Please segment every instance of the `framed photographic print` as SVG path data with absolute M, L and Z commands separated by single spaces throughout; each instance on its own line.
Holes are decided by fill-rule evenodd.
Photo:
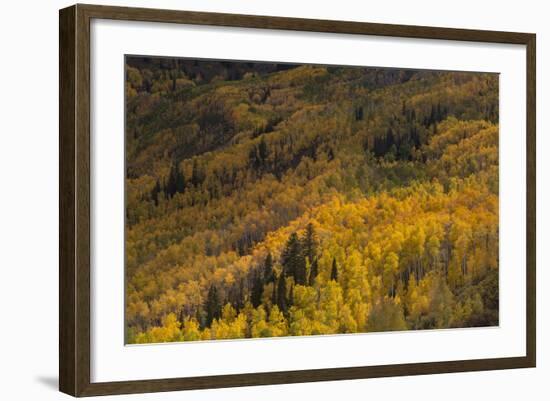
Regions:
M 535 262 L 535 34 L 82 5 L 60 10 L 60 391 L 76 396 L 147 392 L 532 367 L 536 361 Z

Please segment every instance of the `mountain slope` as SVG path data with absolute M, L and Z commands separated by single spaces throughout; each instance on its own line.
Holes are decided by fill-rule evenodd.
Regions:
M 160 63 L 145 59 L 127 59 L 127 321 L 129 342 L 152 342 L 197 339 L 312 334 L 498 324 L 498 242 L 498 95 L 498 79 L 496 75 L 314 66 L 232 65 L 187 61 Z

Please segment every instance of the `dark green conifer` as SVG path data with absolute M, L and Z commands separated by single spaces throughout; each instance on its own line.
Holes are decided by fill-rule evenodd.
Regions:
M 286 313 L 288 308 L 287 298 L 286 283 L 286 278 L 283 270 L 283 272 L 279 275 L 277 286 L 277 305 L 278 307 L 281 312 Z
M 333 258 L 333 260 L 331 272 L 331 277 L 330 277 L 332 281 L 337 281 L 338 279 L 338 268 L 337 263 L 335 258 Z
M 263 287 L 263 283 L 262 278 L 260 274 L 256 272 L 253 278 L 253 282 L 251 292 L 251 302 L 255 309 L 256 308 L 260 305 L 262 301 Z
M 214 319 L 219 319 L 221 315 L 221 306 L 217 289 L 215 285 L 211 285 L 209 289 L 205 306 L 206 314 L 206 327 L 210 327 Z
M 309 277 L 309 285 L 312 286 L 314 285 L 316 277 L 318 276 L 318 261 L 316 257 L 311 265 Z
M 264 282 L 265 284 L 276 281 L 275 280 L 275 278 L 273 268 L 273 261 L 272 256 L 270 252 L 268 252 L 264 264 L 264 271 L 263 276 Z

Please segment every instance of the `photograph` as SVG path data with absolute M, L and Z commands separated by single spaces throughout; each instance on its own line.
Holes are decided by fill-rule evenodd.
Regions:
M 136 344 L 295 336 L 332 335 L 410 330 L 456 329 L 499 326 L 499 73 L 204 59 L 125 55 L 125 323 L 125 344 Z
M 2 339 L 0 343 L 0 366 L 5 378 L 0 387 L 0 400 L 59 401 L 84 398 L 112 401 L 250 401 L 379 399 L 393 401 L 542 400 L 549 394 L 550 350 L 544 343 L 550 329 L 550 299 L 545 290 L 546 265 L 550 265 L 550 210 L 550 158 L 543 153 L 550 148 L 550 78 L 550 26 L 543 2 L 530 0 L 519 3 L 491 1 L 445 7 L 435 0 L 379 2 L 324 2 L 220 0 L 155 1 L 103 0 L 95 4 L 32 0 L 5 3 L 2 24 L 2 126 L 0 168 L 5 195 L 0 197 Z

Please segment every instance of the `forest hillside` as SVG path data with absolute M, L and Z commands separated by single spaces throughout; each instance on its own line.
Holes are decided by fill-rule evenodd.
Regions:
M 498 210 L 498 75 L 492 74 L 281 64 L 222 62 L 162 58 L 126 57 L 126 342 L 138 343 L 486 326 L 498 325 Z

